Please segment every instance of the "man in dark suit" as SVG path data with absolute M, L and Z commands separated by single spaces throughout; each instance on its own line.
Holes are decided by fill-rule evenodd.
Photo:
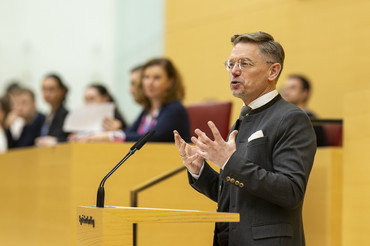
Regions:
M 240 213 L 240 223 L 216 223 L 214 239 L 214 245 L 253 246 L 300 246 L 305 245 L 302 217 L 302 207 L 308 179 L 312 166 L 316 149 L 316 141 L 315 134 L 309 119 L 303 111 L 282 99 L 276 90 L 276 83 L 282 70 L 284 58 L 284 51 L 281 45 L 273 39 L 271 35 L 261 32 L 234 35 L 231 40 L 234 45 L 229 58 L 225 63 L 230 76 L 230 86 L 232 94 L 244 102 L 240 118 L 233 126 L 227 140 L 223 140 L 214 124 L 209 122 L 215 140 L 213 141 L 200 130 L 194 130 L 198 137 L 191 138 L 195 146 L 188 145 L 175 130 L 175 143 L 178 148 L 184 164 L 188 169 L 189 183 L 197 190 L 218 203 L 217 212 L 233 212 Z M 207 159 L 220 168 L 220 173 L 216 172 L 206 163 Z

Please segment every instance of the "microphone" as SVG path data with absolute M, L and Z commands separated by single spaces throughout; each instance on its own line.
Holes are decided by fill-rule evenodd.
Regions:
M 148 132 L 145 135 L 139 139 L 130 149 L 132 151 L 140 150 L 143 145 L 150 139 L 155 132 L 155 130 L 153 130 Z
M 152 130 L 148 132 L 143 136 L 131 147 L 129 151 L 123 159 L 102 179 L 98 189 L 97 196 L 96 207 L 98 207 L 103 208 L 104 206 L 105 193 L 104 188 L 105 181 L 126 161 L 130 156 L 134 154 L 136 150 L 140 150 L 143 145 L 150 139 L 155 132 L 155 130 Z

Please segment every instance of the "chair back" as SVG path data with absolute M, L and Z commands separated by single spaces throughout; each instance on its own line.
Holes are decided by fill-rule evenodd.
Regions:
M 342 124 L 324 124 L 323 126 L 326 138 L 327 144 L 329 146 L 342 146 L 342 134 L 343 136 L 342 129 Z
M 192 136 L 198 137 L 193 131 L 198 128 L 204 132 L 214 141 L 213 135 L 207 124 L 208 121 L 212 121 L 216 126 L 220 133 L 222 137 L 226 140 L 228 134 L 230 129 L 230 122 L 232 105 L 232 101 L 227 101 L 223 102 L 208 102 L 195 104 L 191 104 L 187 106 L 188 116 L 189 114 L 191 135 Z
M 319 119 L 313 118 L 311 119 L 317 137 L 318 143 L 318 147 L 321 146 L 342 146 L 343 130 L 343 123 L 342 119 Z

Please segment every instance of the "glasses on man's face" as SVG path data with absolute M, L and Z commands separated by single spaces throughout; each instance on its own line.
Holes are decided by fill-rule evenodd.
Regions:
M 226 60 L 224 64 L 227 70 L 229 71 L 233 69 L 236 64 L 238 64 L 239 69 L 241 70 L 245 70 L 255 65 L 250 61 L 251 60 L 244 58 L 242 58 L 237 61 L 237 62 L 233 59 L 230 59 Z M 274 62 L 266 61 L 266 63 L 273 64 L 274 64 Z

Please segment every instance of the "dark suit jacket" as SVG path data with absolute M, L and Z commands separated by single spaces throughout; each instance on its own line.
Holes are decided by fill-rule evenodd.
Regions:
M 40 136 L 41 130 L 41 128 L 45 120 L 45 116 L 44 115 L 40 113 L 36 113 L 36 114 L 33 120 L 30 124 L 26 124 L 23 128 L 20 136 L 18 139 L 14 139 L 11 133 L 10 129 L 6 130 L 6 134 L 8 142 L 8 148 L 16 148 L 21 147 L 34 146 L 35 144 L 35 139 Z
M 312 166 L 316 149 L 316 138 L 310 120 L 302 110 L 285 101 L 279 95 L 271 101 L 260 108 L 254 110 L 241 122 L 236 141 L 237 150 L 233 154 L 220 174 L 215 171 L 206 163 L 199 179 L 195 181 L 189 173 L 190 184 L 197 190 L 212 199 L 218 202 L 218 212 L 233 212 L 240 213 L 240 223 L 216 223 L 214 245 L 229 245 L 238 246 L 242 245 L 255 246 L 305 246 L 302 217 L 302 208 L 307 182 Z M 262 130 L 264 136 L 248 142 L 248 138 L 258 130 Z
M 58 140 L 58 142 L 65 142 L 67 139 L 69 133 L 63 131 L 63 125 L 66 117 L 68 113 L 68 111 L 64 106 L 62 103 L 58 109 L 57 109 L 49 127 L 48 134 L 49 136 L 53 136 L 57 138 Z

